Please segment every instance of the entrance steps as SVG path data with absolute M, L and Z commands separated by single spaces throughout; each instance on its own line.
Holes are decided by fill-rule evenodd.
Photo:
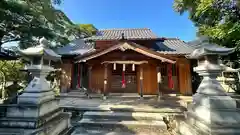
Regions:
M 101 109 L 103 110 L 86 110 L 86 107 L 81 114 L 79 111 L 79 115 L 75 116 L 72 121 L 72 125 L 75 127 L 75 131 L 71 134 L 74 135 L 94 135 L 92 134 L 99 135 L 159 135 L 157 134 L 165 135 L 169 135 L 166 124 L 164 121 L 164 116 L 165 118 L 171 115 L 182 115 L 182 111 L 178 110 L 179 109 L 166 110 L 162 109 L 161 111 L 160 109 L 153 111 L 154 110 L 135 109 L 117 108 L 110 110 L 112 111 L 105 109 L 107 110 Z
M 73 112 L 72 125 L 76 128 L 72 134 L 73 135 L 160 135 L 169 135 L 167 128 L 169 124 L 165 124 L 166 122 L 164 118 L 168 118 L 171 116 L 183 116 L 183 113 L 186 109 L 184 104 L 191 100 L 191 97 L 186 97 L 174 94 L 170 94 L 162 96 L 160 100 L 154 95 L 144 96 L 144 98 L 140 99 L 138 93 L 111 93 L 106 100 L 98 97 L 98 98 L 87 99 L 84 94 L 85 98 L 78 98 L 69 97 L 61 98 L 61 106 L 67 111 Z M 76 94 L 74 90 L 72 95 Z M 94 94 L 90 95 L 93 96 Z

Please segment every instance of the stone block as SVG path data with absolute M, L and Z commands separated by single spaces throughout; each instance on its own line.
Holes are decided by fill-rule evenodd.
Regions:
M 55 98 L 54 92 L 52 91 L 44 91 L 46 92 L 42 92 L 38 93 L 39 92 L 29 93 L 25 92 L 18 97 L 18 104 L 42 104 L 40 103 L 45 102 L 47 101 Z
M 186 111 L 187 117 L 185 118 L 189 118 L 189 117 L 194 115 L 194 117 L 198 118 L 210 124 L 215 123 L 215 124 L 219 123 L 223 124 L 226 123 L 227 125 L 232 124 L 239 124 L 240 122 L 240 111 L 239 111 L 236 109 L 214 109 L 208 108 L 204 106 L 197 106 L 199 107 L 193 106 L 191 109 L 189 106 L 188 111 L 187 113 Z
M 0 133 L 3 134 L 20 135 L 62 135 L 62 131 L 63 132 L 67 129 L 71 128 L 70 119 L 70 115 L 67 113 L 62 113 L 56 117 L 50 121 L 49 121 L 42 126 L 38 128 L 4 128 L 0 128 Z
M 6 116 L 9 117 L 14 117 L 31 118 L 35 118 L 40 117 L 59 108 L 59 100 L 51 100 L 44 103 L 37 105 L 21 105 L 23 106 L 18 105 L 14 106 L 10 106 L 7 108 L 7 112 Z
M 177 133 L 181 135 L 239 135 L 240 133 L 240 129 L 237 127 L 223 127 L 225 126 L 219 127 L 214 127 L 206 126 L 206 128 L 198 127 L 195 125 L 191 123 L 189 123 L 185 121 L 182 121 L 178 123 L 178 128 Z
M 60 108 L 56 110 L 45 115 L 41 117 L 34 118 L 28 117 L 27 118 L 21 117 L 5 117 L 0 119 L 0 126 L 4 127 L 21 128 L 27 129 L 28 128 L 38 128 L 43 125 L 49 121 L 50 121 L 56 117 L 60 114 L 62 113 L 62 108 L 61 110 Z
M 210 109 L 235 109 L 237 108 L 237 104 L 236 100 L 232 98 L 229 96 L 211 96 L 197 93 L 197 94 L 194 95 L 193 100 L 193 104 L 195 107 L 196 109 L 199 106 L 203 106 Z

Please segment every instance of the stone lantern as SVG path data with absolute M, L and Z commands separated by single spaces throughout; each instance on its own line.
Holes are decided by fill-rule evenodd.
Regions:
M 42 38 L 41 40 L 40 38 L 40 45 L 39 45 L 35 47 L 31 47 L 24 50 L 20 50 L 20 54 L 22 54 L 22 56 L 30 61 L 30 65 L 26 65 L 26 70 L 27 70 L 32 73 L 33 79 L 25 89 L 23 94 L 19 96 L 18 101 L 18 103 L 24 103 L 37 104 L 50 99 L 54 97 L 54 93 L 51 89 L 49 84 L 46 79 L 46 77 L 51 71 L 55 71 L 53 67 L 51 67 L 51 63 L 52 61 L 56 62 L 61 60 L 61 56 L 57 54 L 53 51 L 52 50 L 47 48 L 48 43 L 46 39 Z
M 198 66 L 194 68 L 194 71 L 198 73 L 201 76 L 203 76 L 203 79 L 197 90 L 197 94 L 193 95 L 193 100 L 192 104 L 188 106 L 188 110 L 185 114 L 185 120 L 180 122 L 178 128 L 178 132 L 183 135 L 231 135 L 240 134 L 239 125 L 240 127 L 240 112 L 237 108 L 236 101 L 229 96 L 224 90 L 220 83 L 216 79 L 219 74 L 224 70 L 224 67 L 220 64 L 219 57 L 223 55 L 227 55 L 233 52 L 235 48 L 229 48 L 219 47 L 208 45 L 210 46 L 204 46 L 195 50 L 192 54 L 187 57 L 198 60 Z
M 46 39 L 42 38 L 39 45 L 35 47 L 31 47 L 24 50 L 20 50 L 20 53 L 24 58 L 29 60 L 31 64 L 26 65 L 26 70 L 32 73 L 33 79 L 24 90 L 22 94 L 18 96 L 18 100 L 17 104 L 12 104 L 7 106 L 6 109 L 7 110 L 4 118 L 0 119 L 0 134 L 9 134 L 38 135 L 60 135 L 65 134 L 70 131 L 71 127 L 70 120 L 70 114 L 64 112 L 59 106 L 59 100 L 55 98 L 54 93 L 50 86 L 45 77 L 47 76 L 49 72 L 54 71 L 54 68 L 50 66 L 52 61 L 57 61 L 61 59 L 61 57 L 51 50 L 46 47 L 48 43 Z

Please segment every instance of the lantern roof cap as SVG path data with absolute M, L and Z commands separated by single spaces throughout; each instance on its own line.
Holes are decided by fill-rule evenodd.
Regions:
M 19 50 L 20 54 L 26 57 L 41 56 L 39 57 L 43 56 L 45 59 L 54 60 L 52 61 L 57 61 L 61 59 L 61 55 L 59 55 L 52 50 L 47 47 L 49 44 L 49 43 L 44 37 L 40 39 L 39 42 L 40 44 L 36 46 L 27 48 L 28 49 Z
M 198 59 L 204 56 L 211 55 L 215 55 L 222 56 L 227 55 L 234 52 L 235 50 L 235 48 L 228 48 L 224 47 L 214 44 L 205 43 L 205 44 L 200 46 L 200 47 L 195 49 L 190 55 L 187 55 L 188 58 L 194 59 Z

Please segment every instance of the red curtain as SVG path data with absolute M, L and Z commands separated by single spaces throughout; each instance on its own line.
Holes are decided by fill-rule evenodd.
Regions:
M 172 89 L 174 87 L 174 83 L 172 77 L 172 64 L 168 64 L 167 66 L 168 76 L 168 87 Z
M 123 70 L 122 73 L 122 88 L 125 88 L 126 86 L 125 76 L 125 72 Z

